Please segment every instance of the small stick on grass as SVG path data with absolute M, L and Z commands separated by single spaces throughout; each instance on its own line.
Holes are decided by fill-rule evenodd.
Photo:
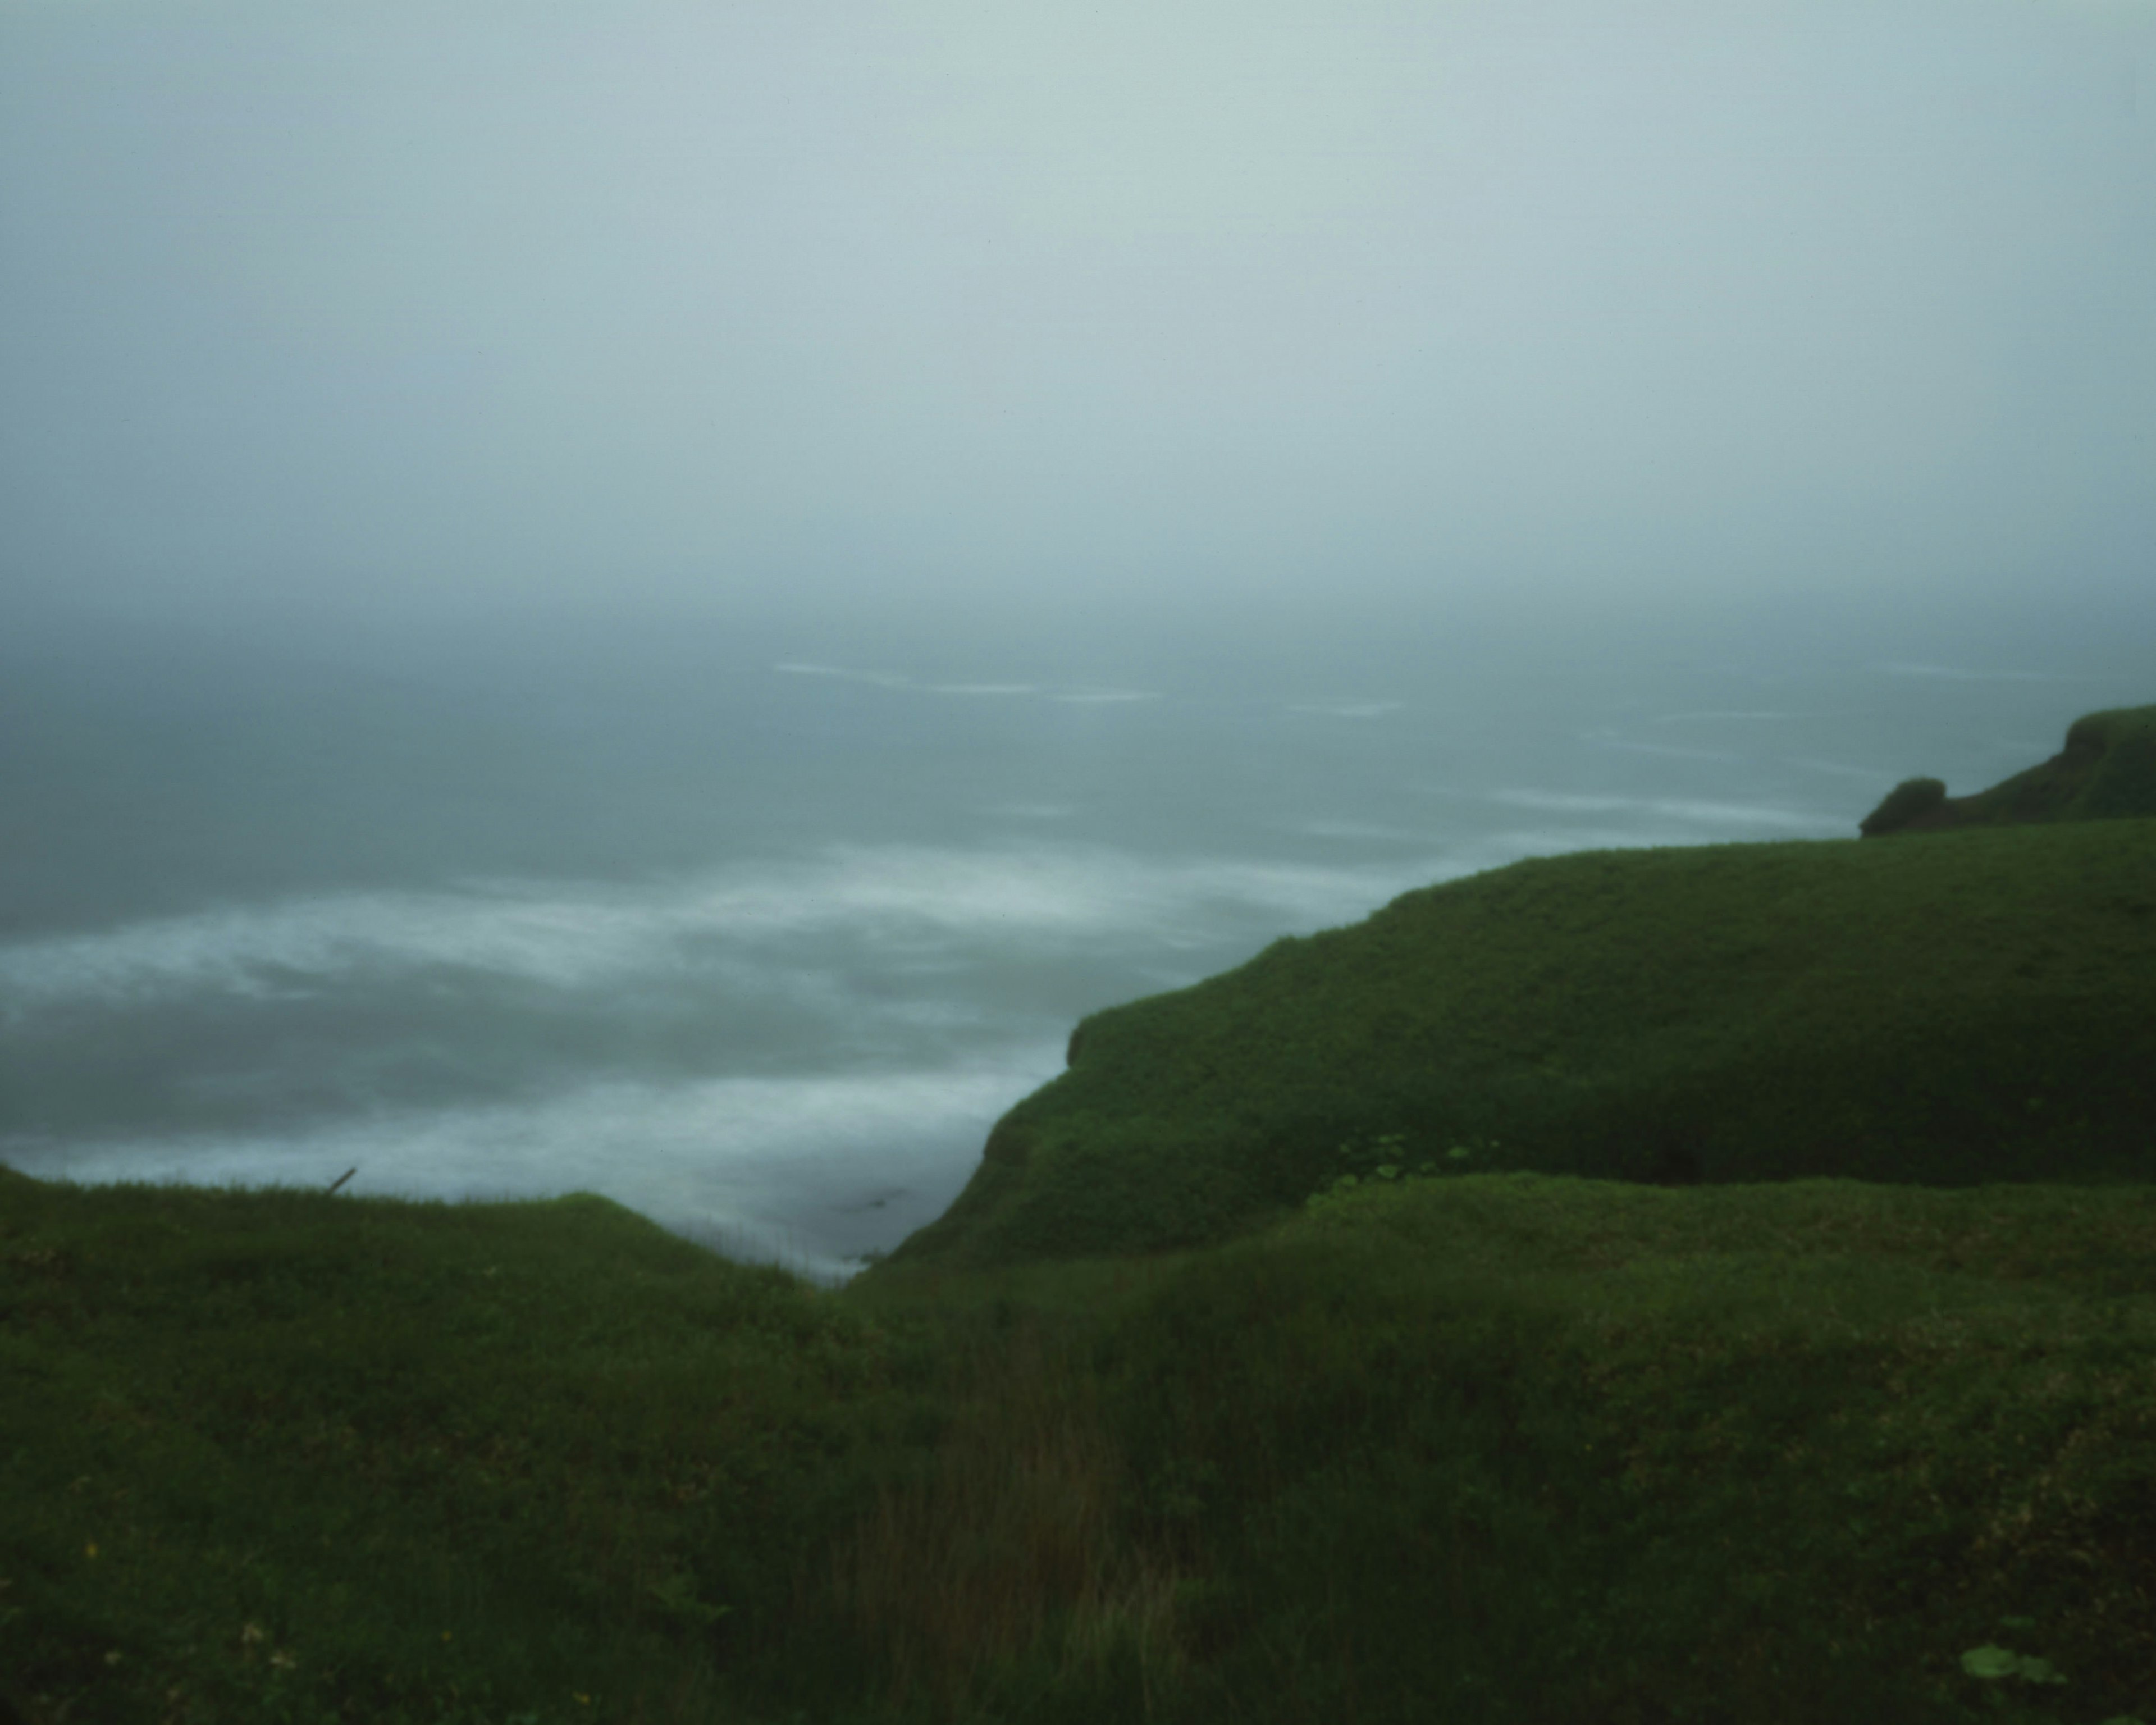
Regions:
M 333 1195 L 350 1180 L 357 1173 L 356 1165 L 336 1180 L 328 1189 L 328 1195 Z

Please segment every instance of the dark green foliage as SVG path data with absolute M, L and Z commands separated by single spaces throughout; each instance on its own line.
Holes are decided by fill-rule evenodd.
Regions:
M 1954 1662 L 1936 1651 L 1943 1623 L 1981 1640 L 2003 1601 L 2041 1591 L 2049 1641 L 2073 1645 L 2081 1707 L 2116 1706 L 2156 1678 L 2156 1643 L 2131 1633 L 2106 1652 L 2096 1610 L 2066 1626 L 2075 1582 L 2039 1557 L 2041 1537 L 2010 1558 L 1978 1527 L 2012 1526 L 2014 1509 L 1979 1510 L 1984 1486 L 2071 1439 L 2069 1401 L 1989 1402 L 2019 1349 L 2123 1363 L 2104 1337 L 2118 1314 L 2092 1261 L 2048 1284 L 2062 1302 L 2010 1320 L 1999 1293 L 2105 1204 L 2089 1196 L 1918 1194 L 1830 1183 L 1677 1194 L 1520 1176 L 1369 1189 L 1305 1226 L 1194 1259 L 1102 1337 L 1097 1368 L 1115 1393 L 1155 1537 L 1176 1538 L 1235 1612 L 1215 1665 L 1223 1718 L 1434 1717 L 1526 1719 L 1959 1719 Z M 2156 1392 L 2129 1374 L 2101 1475 L 2107 1511 L 2077 1515 L 2087 1574 L 2118 1612 L 2138 1609 L 2137 1565 L 2155 1538 Z M 1971 1257 L 1965 1245 L 2012 1214 L 2026 1231 L 2006 1256 Z M 2120 1235 L 2111 1269 L 2156 1286 Z M 2113 1214 L 2156 1220 L 2138 1189 Z M 1357 1667 L 1353 1700 L 1322 1690 Z
M 30 1725 L 66 1720 L 441 1725 L 931 1725 L 1152 1719 L 1172 1725 L 1466 1719 L 1620 1725 L 1888 1717 L 1922 1725 L 2119 1722 L 2156 1685 L 2147 1577 L 2156 1571 L 2156 1388 L 2148 1379 L 2156 1220 L 2150 1189 L 2022 1185 L 1938 1193 L 1844 1181 L 1676 1191 L 1533 1175 L 1386 1175 L 1394 1144 L 1350 1146 L 1372 1173 L 1277 1230 L 1212 1250 L 964 1273 L 893 1263 L 834 1295 L 711 1258 L 597 1200 L 460 1208 L 140 1188 L 85 1192 L 0 1178 L 0 1690 Z
M 2025 1187 L 1938 1194 L 1837 1181 L 1682 1192 L 1529 1176 L 1428 1178 L 1358 1183 L 1297 1224 L 1177 1260 L 975 1273 L 891 1266 L 853 1291 L 860 1300 L 1021 1298 L 1029 1308 L 1098 1311 L 1087 1373 L 1126 1464 L 1126 1541 L 1176 1566 L 1178 1640 L 1189 1663 L 1150 1717 L 1182 1720 L 1714 1721 L 2118 1719 L 2156 1678 L 2156 1645 L 2136 1627 L 2155 1513 L 2156 1393 L 2133 1362 L 2156 1276 L 2148 1191 Z M 2063 1711 L 2022 1711 L 2040 1661 L 2071 1674 Z M 2043 1479 L 2046 1456 L 2076 1474 Z
M 0 1671 L 33 1721 L 66 1714 L 102 1721 L 447 1717 L 446 1698 L 464 1695 L 474 1719 L 578 1717 L 577 1693 L 603 1697 L 618 1716 L 658 1683 L 708 1692 L 732 1656 L 767 1629 L 773 1588 L 808 1528 L 828 1525 L 860 1489 L 844 1457 L 891 1450 L 878 1419 L 896 1414 L 886 1339 L 783 1272 L 729 1265 L 596 1198 L 501 1206 L 414 1206 L 304 1194 L 49 1187 L 8 1176 L 0 1196 Z
M 1946 800 L 1946 787 L 1943 781 L 1930 778 L 1917 778 L 1901 782 L 1860 824 L 1860 833 L 1866 837 L 1881 836 L 1900 829 L 1917 817 L 1928 814 Z
M 2069 754 L 2087 749 L 2099 758 L 2079 801 L 2077 813 L 2085 819 L 2119 819 L 2156 814 L 2156 707 L 2092 714 L 2076 722 L 2067 738 Z
M 1290 1211 L 1345 1173 L 1373 1173 L 1371 1146 L 1402 1168 L 1527 1168 L 1674 1185 L 1842 1176 L 1947 1185 L 2028 1179 L 2148 1180 L 2156 1163 L 2156 822 L 2132 820 L 1944 834 L 1917 845 L 1791 843 L 1577 855 L 1531 861 L 1404 896 L 1358 927 L 1276 943 L 1236 972 L 1091 1017 L 1077 1063 L 1005 1117 L 978 1176 L 946 1215 L 902 1245 L 895 1260 L 987 1264 L 1046 1254 L 1148 1250 L 1224 1238 Z

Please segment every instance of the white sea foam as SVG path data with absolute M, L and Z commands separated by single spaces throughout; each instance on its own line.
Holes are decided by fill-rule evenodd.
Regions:
M 2078 682 L 2093 680 L 2086 677 L 2025 670 L 1987 670 L 1943 665 L 1922 662 L 1892 661 L 1874 664 L 1868 669 L 1890 675 L 1968 681 Z
M 1620 816 L 1606 833 L 1512 831 L 1480 834 L 1448 845 L 1366 821 L 1306 824 L 1314 835 L 1421 843 L 1422 855 L 1351 865 L 1142 855 L 1107 847 L 1025 843 L 979 849 L 837 845 L 797 859 L 767 859 L 656 884 L 484 880 L 439 891 L 333 894 L 215 909 L 0 946 L 0 1014 L 72 1004 L 127 1004 L 197 992 L 256 999 L 316 994 L 361 974 L 380 979 L 431 969 L 459 969 L 565 989 L 617 983 L 625 977 L 714 976 L 721 965 L 752 956 L 767 974 L 773 943 L 814 937 L 834 940 L 875 964 L 948 949 L 1051 951 L 1103 942 L 1174 950 L 1204 947 L 1255 922 L 1294 932 L 1358 917 L 1403 890 L 1546 850 L 1677 841 L 1698 827 L 1794 832 L 1838 830 L 1846 821 L 1766 804 L 1697 798 L 1578 795 L 1522 788 L 1491 793 L 1498 804 L 1556 814 Z M 1068 804 L 1026 803 L 1004 812 L 1037 822 L 1065 818 Z
M 131 923 L 97 933 L 41 939 L 0 948 L 0 1005 L 16 1009 L 86 997 L 117 999 L 198 989 L 263 999 L 311 992 L 322 979 L 362 966 L 463 966 L 562 985 L 579 983 L 602 969 L 653 962 L 655 927 L 649 910 L 626 896 L 593 888 L 572 899 L 507 887 L 462 892 L 352 894 L 298 899 Z
M 1764 805 L 1679 798 L 1643 798 L 1556 793 L 1527 789 L 1509 789 L 1491 793 L 1491 800 L 1510 806 L 1554 812 L 1596 814 L 1631 813 L 1685 824 L 1813 831 L 1816 832 L 1844 824 L 1830 818 Z
M 811 662 L 792 661 L 777 664 L 773 667 L 775 671 L 790 675 L 814 676 L 863 682 L 880 686 L 900 688 L 911 686 L 906 679 L 896 674 L 860 670 Z
M 685 1234 L 751 1245 L 751 1255 L 780 1256 L 827 1279 L 845 1275 L 850 1255 L 889 1246 L 941 1212 L 972 1172 L 989 1125 L 1014 1103 L 1063 1067 L 1060 1043 L 1007 1047 L 989 1058 L 939 1069 L 776 1078 L 734 1077 L 663 1086 L 601 1082 L 520 1104 L 378 1113 L 295 1132 L 240 1136 L 190 1135 L 86 1143 L 12 1142 L 8 1160 L 27 1174 L 85 1183 L 183 1181 L 192 1185 L 324 1185 L 353 1167 L 352 1194 L 434 1199 L 536 1198 L 575 1190 L 598 1192 Z
M 1670 758 L 1730 762 L 1741 758 L 1736 754 L 1725 751 L 1640 742 L 1625 739 L 1605 729 L 1581 734 L 1583 741 L 1595 747 Z
M 1778 711 L 1712 711 L 1682 712 L 1660 716 L 1652 721 L 1657 724 L 1666 724 L 1700 721 L 1783 721 L 1800 719 L 1817 716 Z
M 1312 836 L 1353 842 L 1373 839 L 1391 842 L 1430 843 L 1430 834 L 1412 833 L 1396 828 L 1373 823 L 1337 820 L 1315 820 L 1300 824 L 1292 829 Z
M 1327 716 L 1361 719 L 1378 718 L 1401 710 L 1402 704 L 1395 701 L 1335 700 L 1291 705 L 1287 710 L 1293 712 Z
M 1789 757 L 1785 763 L 1808 770 L 1838 776 L 1859 778 L 1881 784 L 1890 784 L 1894 781 L 1895 774 L 1876 768 L 1856 767 L 1841 763 L 1804 757 Z
M 977 682 L 950 683 L 921 682 L 897 673 L 860 670 L 807 661 L 783 661 L 772 667 L 779 673 L 858 682 L 911 693 L 966 697 L 1009 697 L 1037 696 L 1057 702 L 1076 704 L 1120 704 L 1161 699 L 1157 693 L 1131 689 L 1093 687 L 1055 688 L 1028 682 Z
M 1174 948 L 1219 938 L 1221 920 L 1260 916 L 1306 927 L 1357 915 L 1413 880 L 1410 869 L 1144 858 L 1106 849 L 1028 847 L 976 851 L 900 846 L 835 846 L 798 863 L 766 863 L 651 888 L 588 883 L 480 882 L 455 891 L 331 895 L 131 923 L 98 932 L 33 940 L 0 948 L 0 1009 L 18 1012 L 75 1002 L 116 1003 L 199 991 L 259 999 L 314 992 L 347 975 L 457 967 L 572 988 L 715 962 L 710 947 L 835 934 L 873 956 L 963 939 L 1032 946 L 1111 937 Z M 1419 866 L 1445 872 L 1443 859 Z

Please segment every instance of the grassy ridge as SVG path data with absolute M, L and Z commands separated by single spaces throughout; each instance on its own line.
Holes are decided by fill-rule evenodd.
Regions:
M 1930 832 L 1964 826 L 2051 823 L 2156 816 L 2156 706 L 2086 714 L 2070 726 L 2062 752 L 1979 793 L 1948 798 L 1943 782 L 1927 778 L 1904 781 L 1859 826 L 1866 837 Z
M 1942 1192 L 1838 1182 L 1675 1190 L 1518 1174 L 1379 1183 L 1322 1199 L 1281 1226 L 1210 1250 L 969 1271 L 893 1263 L 834 1293 L 705 1255 L 598 1200 L 448 1207 L 305 1195 L 59 1187 L 0 1178 L 0 1702 L 27 1721 L 802 1725 L 1076 1725 L 1108 1719 L 1303 1725 L 1709 1725 L 1889 1717 L 1912 1725 L 2142 1725 L 2156 1689 L 2156 1192 L 2028 1186 Z
M 1276 943 L 1236 972 L 1090 1017 L 1073 1037 L 1071 1068 L 1005 1116 L 960 1199 L 894 1255 L 984 1265 L 1048 1254 L 1160 1249 L 1220 1239 L 1282 1214 L 1336 1177 L 1386 1160 L 1418 1167 L 1466 1146 L 1482 1165 L 1674 1184 L 1845 1176 L 1932 1185 L 2030 1179 L 2148 1180 L 2156 1163 L 2156 821 L 2139 818 L 2077 825 L 1963 830 L 1903 843 L 1806 842 L 1583 854 L 1529 861 L 1404 896 L 1358 926 Z

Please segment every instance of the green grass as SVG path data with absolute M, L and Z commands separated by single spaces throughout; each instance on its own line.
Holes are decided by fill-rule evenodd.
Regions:
M 867 1440 L 891 1457 L 904 1448 L 865 1416 L 899 1411 L 905 1399 L 864 1390 L 891 1373 L 875 1334 L 781 1271 L 732 1266 L 599 1199 L 447 1208 L 277 1194 L 48 1187 L 10 1176 L 0 1186 L 0 1662 L 33 1721 L 89 1695 L 95 1719 L 638 1717 L 702 1695 L 728 1637 L 752 1636 L 771 1607 L 766 1586 Z
M 1902 840 L 1787 843 L 1582 854 L 1527 862 L 1404 895 L 1359 925 L 1276 943 L 1235 972 L 1093 1015 L 1074 1034 L 1072 1066 L 999 1122 L 979 1170 L 951 1209 L 896 1255 L 968 1265 L 1208 1244 L 1276 1219 L 1341 1173 L 1366 1171 L 1353 1147 L 1393 1138 L 1410 1166 L 1479 1144 L 1484 1165 L 1674 1184 L 1845 1177 L 1932 1186 L 2018 1180 L 2149 1181 L 2156 1163 L 2156 820 L 2136 819 L 2066 825 L 1971 829 Z
M 324 1196 L 0 1183 L 0 1691 L 32 1725 L 126 1721 L 2120 1721 L 2156 1696 L 2156 1190 L 2028 1185 L 1938 1192 L 1839 1181 L 1684 1190 L 1515 1173 L 1365 1183 L 1263 1233 L 1206 1250 L 967 1271 L 891 1263 L 838 1291 L 708 1255 L 597 1199 L 448 1207 Z

